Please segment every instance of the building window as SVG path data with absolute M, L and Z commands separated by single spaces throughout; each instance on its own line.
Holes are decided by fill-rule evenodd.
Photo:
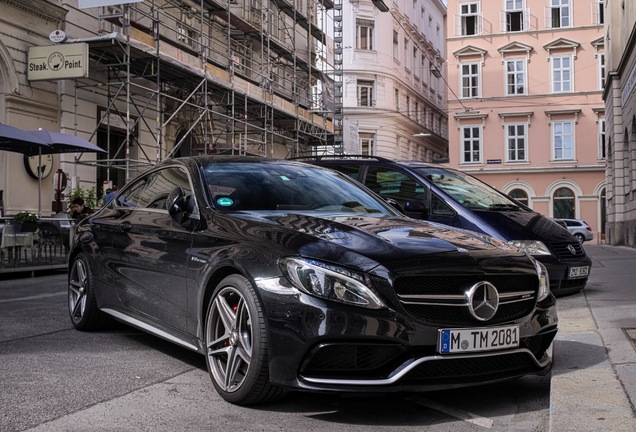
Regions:
M 394 91 L 394 101 L 396 109 L 399 113 L 400 109 L 400 96 L 399 91 L 400 90 L 396 89 Z
M 503 31 L 510 32 L 528 31 L 527 13 L 524 8 L 524 0 L 505 0 L 505 8 L 503 20 L 504 24 Z
M 480 63 L 465 63 L 461 65 L 461 74 L 460 78 L 461 82 L 461 98 L 473 98 L 480 97 Z
M 410 65 L 408 63 L 409 55 L 408 57 L 409 51 L 409 40 L 405 38 L 404 41 L 404 67 L 408 70 Z
M 406 115 L 409 117 L 411 117 L 412 114 L 410 108 L 411 110 L 411 105 L 410 96 L 407 95 L 406 98 Z
M 361 154 L 366 155 L 374 155 L 375 153 L 374 147 L 375 141 L 375 135 L 372 133 L 359 132 L 359 136 L 361 147 Z
M 552 133 L 553 155 L 554 160 L 573 160 L 574 140 L 574 123 L 569 121 L 552 122 Z
M 526 60 L 510 60 L 505 62 L 506 68 L 506 95 L 521 95 L 526 94 L 525 77 Z
M 519 162 L 527 160 L 527 150 L 526 146 L 527 140 L 527 125 L 522 123 L 520 124 L 506 124 L 506 146 L 507 162 Z
M 356 19 L 356 48 L 363 50 L 374 50 L 373 43 L 374 20 Z
M 598 123 L 598 158 L 602 160 L 606 160 L 606 123 L 605 119 L 600 119 Z
M 414 72 L 415 78 L 417 78 L 419 77 L 419 73 L 417 71 L 417 66 L 418 50 L 415 46 L 412 51 L 412 68 Z
M 364 106 L 369 107 L 374 106 L 373 96 L 374 86 L 374 81 L 360 80 L 357 83 L 357 92 L 358 106 Z
M 605 53 L 600 53 L 598 54 L 599 76 L 599 89 L 603 91 L 605 84 L 605 74 L 606 70 L 605 61 Z
M 552 71 L 552 92 L 557 93 L 572 92 L 572 57 L 568 56 L 563 57 L 551 57 Z
M 596 25 L 603 25 L 604 23 L 604 0 L 598 0 L 594 2 L 593 3 L 593 23 Z
M 527 206 L 529 206 L 529 200 L 528 195 L 524 190 L 520 189 L 514 189 L 507 195 L 519 202 Z
M 546 27 L 553 28 L 562 28 L 571 26 L 571 13 L 570 0 L 550 0 L 550 4 L 547 17 L 549 21 L 549 25 Z
M 564 218 L 571 219 L 575 218 L 575 195 L 573 191 L 568 188 L 563 187 L 556 190 L 553 195 L 553 217 L 558 218 Z
M 462 132 L 462 163 L 476 163 L 481 162 L 481 126 L 465 126 L 461 128 Z
M 460 13 L 458 17 L 458 24 L 460 28 L 458 30 L 459 35 L 467 36 L 468 35 L 477 35 L 481 33 L 481 15 L 479 11 L 479 2 L 473 2 L 469 3 L 464 3 L 460 4 Z
M 398 33 L 395 29 L 393 32 L 393 56 L 394 60 L 398 60 L 399 62 L 399 44 Z

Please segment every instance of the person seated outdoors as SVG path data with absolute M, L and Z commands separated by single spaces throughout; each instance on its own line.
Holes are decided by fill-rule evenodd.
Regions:
M 85 206 L 85 201 L 80 197 L 76 197 L 78 198 L 73 199 L 71 203 L 71 217 L 77 220 L 81 220 L 94 212 L 90 207 Z
M 110 201 L 114 198 L 120 188 L 116 185 L 112 185 L 112 189 L 107 189 L 106 192 L 107 192 L 103 199 L 103 201 L 104 205 L 108 205 Z

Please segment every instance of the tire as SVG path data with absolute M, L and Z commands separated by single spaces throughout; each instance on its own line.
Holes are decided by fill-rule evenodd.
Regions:
M 284 390 L 271 384 L 269 378 L 268 344 L 266 323 L 261 305 L 249 280 L 239 275 L 230 275 L 221 281 L 216 288 L 208 306 L 205 323 L 205 347 L 207 368 L 216 390 L 222 398 L 233 404 L 244 405 L 272 402 L 284 396 Z
M 585 240 L 584 236 L 582 234 L 578 233 L 574 235 L 577 239 L 579 241 L 582 245 Z
M 94 289 L 93 279 L 89 267 L 88 262 L 84 254 L 80 253 L 74 259 L 72 263 L 68 278 L 68 301 L 69 313 L 73 326 L 77 329 L 83 331 L 91 331 L 101 329 L 106 327 L 110 321 L 107 315 L 100 311 L 97 305 Z

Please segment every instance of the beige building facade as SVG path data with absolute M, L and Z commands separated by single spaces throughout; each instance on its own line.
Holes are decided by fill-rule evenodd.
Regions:
M 636 247 L 636 72 L 636 2 L 613 0 L 606 1 L 606 30 L 605 41 L 607 53 L 607 66 L 608 76 L 604 96 L 606 106 L 607 128 L 607 239 L 610 244 Z
M 447 34 L 449 102 L 449 148 L 450 164 L 473 175 L 519 200 L 546 216 L 583 219 L 592 227 L 596 242 L 604 238 L 606 184 L 605 107 L 602 98 L 602 90 L 605 84 L 604 2 L 595 0 L 450 0 L 448 4 L 449 25 Z
M 7 218 L 23 210 L 40 211 L 43 217 L 52 214 L 54 195 L 51 175 L 59 169 L 66 173 L 70 189 L 94 190 L 98 199 L 108 184 L 124 185 L 131 178 L 166 158 L 203 154 L 257 155 L 278 158 L 300 155 L 334 142 L 333 99 L 326 93 L 334 86 L 329 65 L 333 63 L 332 42 L 324 31 L 335 24 L 328 13 L 335 7 L 332 0 L 271 1 L 267 0 L 147 0 L 140 2 L 57 0 L 0 0 L 0 122 L 27 130 L 42 128 L 82 137 L 101 147 L 107 153 L 65 154 L 46 158 L 47 169 L 39 180 L 20 153 L 0 151 L 0 195 Z M 86 47 L 87 56 L 70 59 L 65 49 L 74 44 Z M 76 70 L 64 76 L 44 74 L 67 68 Z M 74 75 L 78 66 L 88 64 L 86 73 Z M 40 50 L 37 59 L 30 58 L 34 49 Z

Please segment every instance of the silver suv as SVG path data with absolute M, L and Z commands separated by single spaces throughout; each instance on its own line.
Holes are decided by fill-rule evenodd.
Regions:
M 559 219 L 566 224 L 566 228 L 582 243 L 585 241 L 589 241 L 593 239 L 593 233 L 591 228 L 585 221 L 576 219 Z

